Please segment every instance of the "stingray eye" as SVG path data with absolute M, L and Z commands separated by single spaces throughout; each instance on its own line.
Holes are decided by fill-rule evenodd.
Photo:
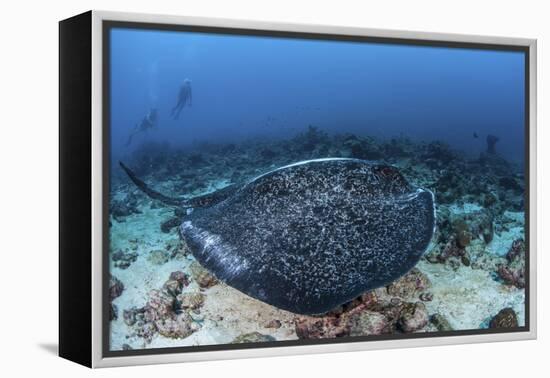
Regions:
M 386 179 L 395 177 L 397 174 L 397 170 L 392 167 L 384 166 L 380 166 L 382 167 L 377 167 L 376 171 L 377 177 Z

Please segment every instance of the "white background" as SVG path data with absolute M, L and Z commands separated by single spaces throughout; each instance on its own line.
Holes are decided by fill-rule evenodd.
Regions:
M 550 14 L 545 1 L 442 1 L 405 0 L 399 1 L 306 1 L 292 0 L 248 1 L 244 0 L 204 1 L 125 0 L 121 1 L 7 1 L 2 2 L 0 17 L 0 89 L 2 97 L 0 112 L 0 246 L 0 376 L 37 376 L 78 377 L 82 376 L 185 377 L 350 377 L 400 376 L 449 377 L 489 376 L 494 377 L 536 377 L 548 372 L 550 357 L 548 302 L 549 274 L 544 256 L 548 232 L 539 213 L 547 213 L 544 191 L 548 188 L 549 136 L 546 127 L 549 79 L 545 72 L 549 59 L 545 44 L 550 38 Z M 538 74 L 539 185 L 538 257 L 539 261 L 539 341 L 533 341 L 364 352 L 110 369 L 92 371 L 56 357 L 57 332 L 58 158 L 58 80 L 58 21 L 90 9 L 130 11 L 306 23 L 313 23 L 396 29 L 495 35 L 538 38 L 539 44 Z

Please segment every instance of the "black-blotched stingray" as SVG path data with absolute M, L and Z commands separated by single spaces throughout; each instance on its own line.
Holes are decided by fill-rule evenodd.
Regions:
M 301 314 L 318 314 L 327 312 L 369 290 L 386 285 L 408 272 L 417 262 L 426 249 L 434 233 L 435 215 L 434 196 L 429 190 L 412 187 L 395 167 L 357 159 L 339 158 L 327 158 L 300 162 L 272 170 L 241 185 L 232 185 L 214 193 L 186 200 L 166 196 L 152 190 L 121 163 L 122 167 L 136 185 L 151 197 L 169 204 L 193 209 L 182 220 L 180 232 L 195 258 L 220 280 L 250 296 L 282 309 Z

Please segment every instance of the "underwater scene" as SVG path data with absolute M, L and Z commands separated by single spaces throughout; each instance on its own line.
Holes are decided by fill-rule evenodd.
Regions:
M 169 31 L 116 26 L 109 29 L 108 80 L 109 184 L 108 297 L 109 351 L 116 351 L 306 340 L 360 341 L 394 337 L 449 335 L 461 331 L 507 331 L 526 326 L 526 286 L 525 73 L 525 52 L 462 46 L 445 47 L 370 40 L 323 40 L 300 36 L 243 35 L 210 31 Z

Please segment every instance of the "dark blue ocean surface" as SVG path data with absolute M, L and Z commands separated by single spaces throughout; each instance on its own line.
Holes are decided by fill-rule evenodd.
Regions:
M 329 133 L 352 133 L 384 139 L 400 135 L 420 141 L 442 141 L 467 154 L 476 156 L 487 149 L 486 138 L 488 134 L 498 135 L 497 152 L 511 161 L 522 163 L 524 153 L 524 54 L 520 52 L 332 41 L 125 29 L 116 28 L 111 31 L 111 135 L 113 160 L 123 157 L 145 141 L 169 142 L 172 146 L 187 146 L 199 142 L 237 142 L 252 138 L 290 138 L 312 125 Z M 179 89 L 186 78 L 190 79 L 193 93 L 193 105 L 183 109 L 178 120 L 170 118 L 171 109 L 176 105 Z M 158 109 L 158 127 L 138 134 L 128 146 L 128 136 L 152 107 Z

